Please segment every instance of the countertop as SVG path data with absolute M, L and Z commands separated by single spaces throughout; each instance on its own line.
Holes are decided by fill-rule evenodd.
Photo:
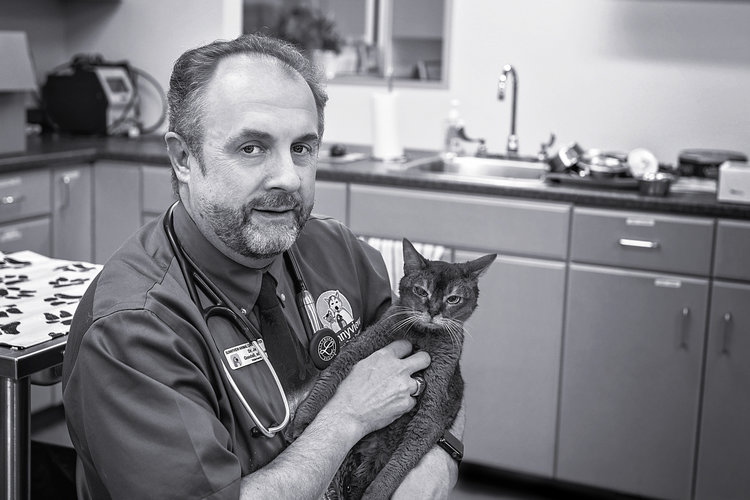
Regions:
M 640 211 L 652 211 L 679 214 L 744 219 L 750 219 L 750 205 L 718 202 L 714 192 L 673 192 L 665 197 L 644 196 L 634 190 L 612 189 L 565 184 L 536 182 L 512 184 L 504 184 L 466 178 L 447 178 L 438 174 L 405 170 L 402 164 L 373 161 L 366 156 L 362 160 L 346 163 L 330 163 L 321 157 L 318 168 L 317 179 L 321 180 L 474 194 L 478 194 L 575 203 L 582 206 L 603 207 Z M 165 146 L 162 137 L 152 136 L 133 139 L 121 137 L 70 137 L 53 135 L 41 137 L 34 136 L 28 137 L 27 148 L 25 153 L 0 155 L 0 174 L 34 168 L 59 166 L 105 160 L 141 163 L 169 167 Z M 427 151 L 406 151 L 409 158 L 423 157 L 435 153 Z M 369 148 L 361 146 L 350 146 L 349 151 L 369 153 Z

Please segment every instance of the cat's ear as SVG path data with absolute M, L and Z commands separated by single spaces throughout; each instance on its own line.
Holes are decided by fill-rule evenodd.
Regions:
M 474 276 L 474 277 L 478 277 L 486 271 L 496 258 L 498 254 L 489 254 L 476 259 L 467 263 L 469 270 Z
M 427 260 L 421 255 L 419 253 L 408 239 L 404 238 L 403 241 L 403 249 L 404 273 L 407 274 L 421 270 L 425 268 L 427 264 Z

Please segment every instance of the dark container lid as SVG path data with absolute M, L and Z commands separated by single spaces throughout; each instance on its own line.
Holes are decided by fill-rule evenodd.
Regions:
M 727 161 L 742 161 L 747 162 L 747 156 L 741 152 L 710 149 L 686 149 L 679 152 L 679 163 L 700 166 L 718 166 Z

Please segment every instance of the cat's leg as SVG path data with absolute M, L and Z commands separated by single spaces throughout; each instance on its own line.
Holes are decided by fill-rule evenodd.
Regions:
M 406 475 L 414 468 L 425 454 L 435 445 L 446 429 L 451 426 L 458 412 L 461 402 L 461 395 L 456 396 L 456 381 L 454 380 L 446 386 L 445 380 L 429 379 L 429 372 L 426 371 L 427 389 L 420 402 L 419 408 L 406 427 L 403 438 L 389 460 L 367 489 L 363 498 L 370 499 L 388 499 L 401 483 Z M 460 373 L 456 374 L 462 387 L 463 382 L 460 378 Z M 429 385 L 433 383 L 431 391 Z

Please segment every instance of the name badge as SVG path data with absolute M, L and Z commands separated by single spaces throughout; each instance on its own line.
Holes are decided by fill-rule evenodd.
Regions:
M 241 345 L 240 345 L 224 350 L 224 354 L 228 364 L 231 369 L 235 370 L 262 360 L 263 359 L 260 353 L 254 344 L 246 343 Z M 265 354 L 266 350 L 262 339 L 258 340 L 258 344 Z

